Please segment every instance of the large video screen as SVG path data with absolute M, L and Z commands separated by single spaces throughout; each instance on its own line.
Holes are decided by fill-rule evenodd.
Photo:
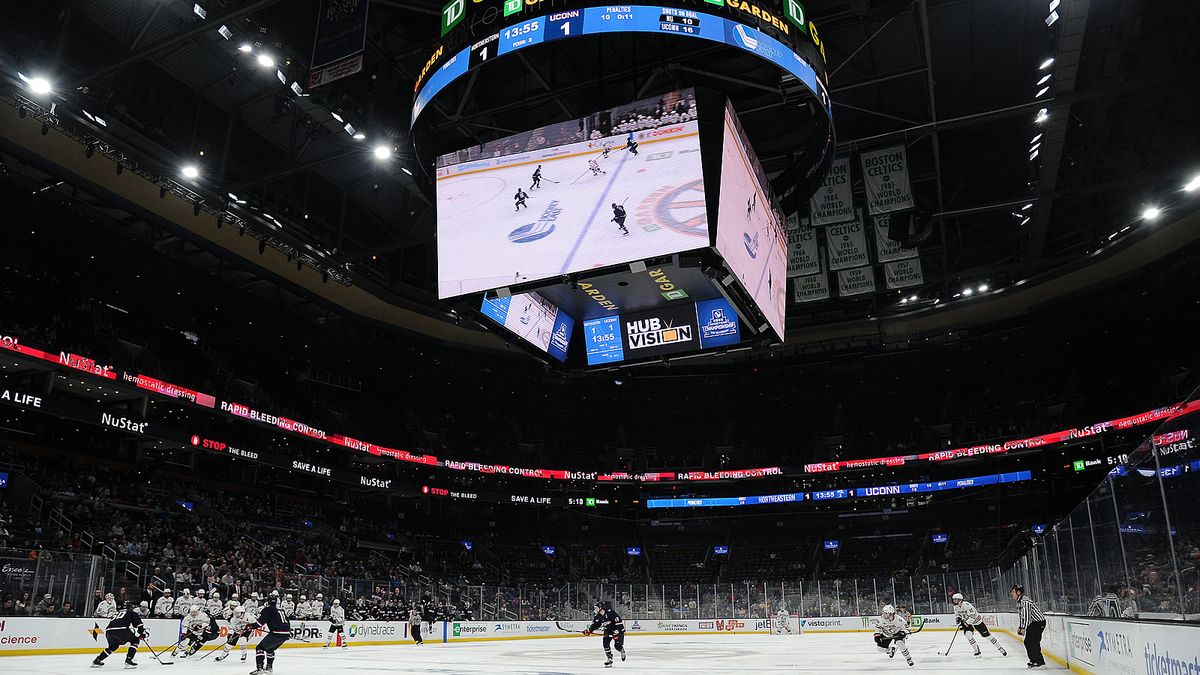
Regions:
M 727 104 L 725 109 L 717 234 L 717 249 L 782 341 L 785 331 L 787 244 L 784 220 L 769 192 L 767 179 L 731 105 Z
M 565 362 L 574 326 L 574 319 L 538 293 L 525 293 L 503 298 L 484 298 L 481 308 L 483 314 L 513 333 L 561 362 Z
M 684 90 L 599 112 L 582 119 L 536 129 L 439 157 L 437 164 L 438 291 L 440 299 L 700 248 L 707 245 L 709 233 L 693 90 Z
M 605 317 L 584 321 L 584 343 L 588 366 L 616 364 L 626 360 L 638 360 L 740 343 L 740 329 L 738 316 L 732 305 L 722 298 L 691 304 L 677 305 L 636 313 Z

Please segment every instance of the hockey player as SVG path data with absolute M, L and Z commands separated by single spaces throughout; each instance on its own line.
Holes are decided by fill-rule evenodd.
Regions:
M 608 158 L 611 150 L 611 142 L 607 141 L 603 144 L 603 148 L 601 158 L 606 159 Z
M 1095 597 L 1089 607 L 1087 616 L 1108 617 L 1120 617 L 1122 612 L 1121 600 L 1117 592 L 1118 589 L 1116 584 L 1107 584 L 1104 589 L 1105 592 Z
M 247 653 L 248 639 L 251 631 L 248 627 L 253 618 L 247 617 L 245 608 L 239 605 L 233 608 L 232 615 L 228 620 L 229 624 L 227 641 L 223 648 L 223 653 L 215 657 L 215 661 L 221 661 L 227 657 L 233 648 L 241 639 L 245 638 L 240 647 L 242 661 L 247 660 Z
M 107 593 L 102 601 L 98 603 L 95 608 L 95 617 L 100 618 L 111 619 L 117 617 L 117 607 L 113 593 Z
M 515 204 L 515 211 L 518 211 L 522 207 L 528 208 L 526 202 L 529 196 L 522 188 L 518 187 L 518 189 L 514 196 Z
M 345 611 L 340 604 L 340 600 L 335 598 L 332 602 L 329 613 L 330 626 L 328 630 L 328 636 L 324 648 L 328 648 L 333 639 L 335 633 L 341 637 L 343 650 L 348 647 L 348 642 L 347 637 L 344 631 Z
M 747 201 L 747 218 L 751 215 L 756 206 L 757 193 L 753 193 Z
M 977 631 L 981 637 L 986 638 L 999 650 L 1002 656 L 1007 656 L 1007 652 L 991 634 L 982 617 L 973 605 L 965 600 L 963 594 L 955 592 L 951 597 L 958 626 L 964 633 L 973 650 L 976 657 L 981 656 L 981 651 L 974 638 L 973 633 Z
M 618 226 L 625 236 L 630 233 L 624 224 L 627 216 L 625 208 L 621 205 L 614 203 L 612 205 L 614 215 L 610 222 L 616 222 Z
M 142 600 L 139 604 L 135 609 L 135 610 L 143 619 L 150 618 L 151 612 L 150 606 L 148 601 Z
M 225 607 L 221 600 L 219 592 L 214 591 L 209 598 L 204 609 L 209 616 L 215 619 L 222 617 Z
M 178 645 L 173 651 L 172 655 L 182 659 L 197 653 L 203 645 L 219 636 L 220 629 L 215 619 L 211 618 L 198 604 L 193 604 L 183 620 L 183 636 Z
M 177 618 L 182 618 L 187 615 L 194 600 L 188 588 L 183 588 L 179 596 L 174 602 L 172 615 Z
M 638 142 L 634 140 L 634 136 L 633 132 L 628 133 L 626 148 L 632 155 L 637 156 L 638 154 Z
M 310 602 L 310 618 L 318 620 L 323 619 L 326 615 L 326 608 L 323 594 L 318 593 L 315 599 Z
M 125 669 L 132 669 L 137 667 L 137 663 L 133 660 L 137 651 L 137 647 L 141 640 L 148 638 L 149 634 L 143 623 L 141 616 L 126 604 L 120 615 L 110 620 L 105 629 L 104 634 L 108 642 L 108 646 L 96 656 L 91 665 L 92 669 L 102 667 L 106 658 L 117 650 L 124 644 L 129 644 L 125 661 Z
M 542 176 L 542 169 L 540 164 L 539 164 L 532 175 L 532 180 L 531 189 L 540 187 Z
M 873 619 L 874 638 L 880 653 L 886 653 L 890 659 L 896 654 L 897 646 L 910 667 L 914 664 L 905 642 L 905 638 L 908 634 L 909 622 L 901 616 L 891 604 L 883 606 L 881 616 Z
M 790 626 L 790 615 L 786 608 L 781 606 L 776 613 L 776 622 L 779 627 L 777 631 L 780 634 L 792 634 L 793 632 Z
M 422 618 L 419 604 L 414 603 L 410 608 L 408 617 L 410 633 L 416 645 L 424 645 L 422 637 L 421 628 Z
M 612 651 L 611 646 L 615 646 L 623 661 L 627 660 L 624 645 L 625 627 L 622 619 L 613 609 L 610 601 L 600 601 L 595 606 L 595 615 L 589 628 L 583 631 L 583 635 L 590 635 L 599 630 L 603 630 L 603 647 L 606 658 L 604 666 L 609 669 L 613 664 Z
M 598 163 L 595 159 L 589 159 L 588 166 L 593 176 L 601 175 L 607 173 L 601 169 Z
M 158 599 L 154 607 L 154 616 L 161 618 L 171 618 L 174 605 L 174 600 L 170 589 L 163 590 L 163 596 Z
M 260 606 L 260 598 L 258 592 L 252 592 L 247 600 L 242 605 L 246 608 L 246 612 L 257 616 Z
M 263 675 L 272 671 L 275 652 L 291 635 L 290 622 L 278 611 L 278 592 L 273 592 L 266 598 L 266 603 L 257 619 L 248 626 L 249 630 L 264 628 L 268 633 L 256 647 L 256 668 L 250 675 Z
M 296 606 L 296 617 L 303 620 L 308 618 L 308 608 L 309 604 L 306 595 L 302 594 L 299 599 L 299 601 Z
M 296 605 L 293 599 L 293 594 L 288 593 L 284 600 L 280 601 L 278 606 L 282 614 L 289 620 L 295 616 L 296 612 Z
M 240 606 L 236 600 L 230 600 L 223 609 L 220 616 L 227 621 L 231 620 L 235 612 Z

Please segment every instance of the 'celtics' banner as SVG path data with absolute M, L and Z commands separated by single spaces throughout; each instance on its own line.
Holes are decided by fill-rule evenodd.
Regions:
M 788 256 L 787 276 L 792 277 L 813 274 L 820 272 L 821 268 L 815 231 L 807 225 L 807 221 L 800 219 L 797 214 L 791 214 L 787 220 Z
M 844 297 L 875 292 L 875 285 L 874 268 L 868 266 L 839 271 L 838 280 L 839 296 Z
M 857 210 L 855 221 L 827 226 L 825 230 L 826 234 L 829 270 L 838 270 L 870 264 L 861 210 Z
M 828 299 L 830 295 L 828 275 L 821 273 L 796 278 L 793 282 L 794 302 L 801 303 Z
M 860 158 L 869 213 L 874 215 L 914 208 L 914 201 L 910 184 L 906 150 L 905 145 L 899 145 L 884 149 L 860 153 Z
M 924 284 L 921 264 L 919 258 L 914 258 L 898 261 L 888 262 L 883 265 L 887 289 L 896 289 L 920 285 Z
M 850 175 L 850 157 L 834 159 L 827 175 L 818 189 L 810 199 L 810 217 L 813 227 L 852 220 L 854 216 Z
M 891 261 L 917 257 L 918 251 L 914 248 L 907 248 L 898 242 L 888 238 L 888 233 L 892 215 L 885 214 L 873 217 L 874 235 L 878 262 L 882 263 Z

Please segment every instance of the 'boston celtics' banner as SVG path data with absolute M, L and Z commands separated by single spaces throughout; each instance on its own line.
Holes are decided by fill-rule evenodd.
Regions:
M 884 214 L 872 218 L 877 257 L 878 262 L 883 263 L 916 257 L 918 253 L 917 248 L 906 248 L 900 243 L 888 238 L 888 233 L 892 215 Z
M 834 159 L 827 174 L 820 186 L 810 199 L 810 216 L 813 227 L 852 220 L 854 216 L 850 175 L 850 157 Z
M 857 220 L 827 226 L 825 230 L 826 234 L 829 270 L 838 270 L 870 264 L 861 210 L 857 210 Z
M 787 220 L 788 256 L 787 276 L 792 277 L 813 274 L 820 272 L 821 268 L 815 231 L 808 225 L 806 220 L 801 219 L 795 214 L 791 214 Z
M 904 145 L 899 145 L 884 149 L 860 153 L 860 157 L 869 214 L 874 215 L 914 208 L 914 202 L 910 183 L 906 149 Z
M 923 285 L 923 274 L 919 257 L 903 260 L 884 263 L 884 271 L 887 289 L 895 289 Z
M 844 297 L 875 292 L 875 285 L 874 268 L 869 266 L 838 271 L 838 280 L 839 296 Z
M 820 273 L 796 278 L 793 282 L 794 286 L 793 294 L 795 302 L 800 303 L 829 299 L 830 295 L 828 274 Z

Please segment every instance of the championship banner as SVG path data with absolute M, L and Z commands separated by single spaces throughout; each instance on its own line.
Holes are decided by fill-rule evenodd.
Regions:
M 899 145 L 884 149 L 860 153 L 860 157 L 869 214 L 874 215 L 909 209 L 915 206 L 911 189 L 906 151 L 905 145 Z
M 362 70 L 366 39 L 369 0 L 322 0 L 315 35 L 312 63 L 306 88 L 311 89 L 336 80 L 356 74 Z
M 898 261 L 888 262 L 883 265 L 887 289 L 895 289 L 923 285 L 923 273 L 919 257 Z
M 844 297 L 872 293 L 876 290 L 874 272 L 874 267 L 867 266 L 838 271 L 838 282 L 839 296 Z
M 831 271 L 863 266 L 870 264 L 861 210 L 857 210 L 857 220 L 831 225 L 825 229 L 826 234 L 828 263 Z
M 854 212 L 850 174 L 850 157 L 843 157 L 834 160 L 827 175 L 820 186 L 810 199 L 810 217 L 812 226 L 818 226 L 854 220 Z
M 886 214 L 872 217 L 873 227 L 878 262 L 883 263 L 917 257 L 918 253 L 917 248 L 907 248 L 897 241 L 887 238 L 892 215 Z
M 829 299 L 830 295 L 828 274 L 820 273 L 796 278 L 793 283 L 793 295 L 795 303 L 802 303 Z
M 791 214 L 787 220 L 788 258 L 787 277 L 795 277 L 819 273 L 821 269 L 819 254 L 815 230 L 808 226 L 808 222 L 799 218 L 797 214 Z

